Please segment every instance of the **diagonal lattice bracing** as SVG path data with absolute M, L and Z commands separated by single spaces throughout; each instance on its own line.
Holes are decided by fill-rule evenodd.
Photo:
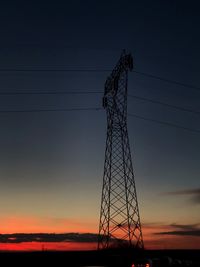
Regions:
M 143 248 L 143 242 L 141 226 L 134 177 L 127 128 L 127 86 L 128 70 L 132 70 L 132 56 L 123 52 L 119 61 L 109 77 L 107 79 L 105 85 L 105 91 L 103 101 L 103 105 L 107 113 L 107 135 L 105 157 L 102 194 L 100 218 L 98 248 L 103 249 L 114 246 L 126 245 L 137 248 Z

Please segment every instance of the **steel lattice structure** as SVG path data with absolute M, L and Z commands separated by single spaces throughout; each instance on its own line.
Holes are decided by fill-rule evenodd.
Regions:
M 103 99 L 103 106 L 106 110 L 107 116 L 107 135 L 105 157 L 102 194 L 101 205 L 99 230 L 98 249 L 102 249 L 114 247 L 128 246 L 138 248 L 143 248 L 143 242 L 139 211 L 131 157 L 127 127 L 127 91 L 128 71 L 133 69 L 133 61 L 132 56 L 124 51 L 111 74 L 107 79 L 105 85 L 105 91 Z

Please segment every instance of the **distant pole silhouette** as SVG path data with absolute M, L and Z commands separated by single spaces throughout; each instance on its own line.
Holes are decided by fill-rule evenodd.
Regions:
M 103 106 L 106 110 L 107 116 L 107 135 L 105 157 L 102 194 L 98 243 L 98 249 L 103 249 L 115 247 L 126 247 L 142 248 L 144 247 L 139 212 L 136 190 L 129 143 L 127 125 L 127 92 L 128 70 L 133 70 L 133 60 L 131 55 L 124 51 L 111 74 L 107 79 L 105 85 L 105 90 L 103 100 Z

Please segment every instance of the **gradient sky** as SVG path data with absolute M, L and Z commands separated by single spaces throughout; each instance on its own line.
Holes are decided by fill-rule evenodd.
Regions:
M 199 7 L 196 1 L 173 0 L 135 1 L 122 0 L 116 1 L 72 1 L 6 1 L 0 3 L 0 69 L 101 69 L 112 70 L 124 48 L 133 55 L 135 70 L 200 87 L 199 64 L 200 60 Z M 106 117 L 104 111 L 79 111 L 73 112 L 25 113 L 0 113 L 0 203 L 0 233 L 28 232 L 89 232 L 96 233 L 98 228 L 106 133 Z M 141 218 L 144 230 L 144 241 L 147 247 L 186 247 L 195 248 L 200 235 L 200 205 L 199 160 L 200 134 L 129 117 L 128 126 Z M 0 92 L 43 91 L 102 91 L 102 94 L 86 95 L 11 95 L 0 97 L 0 110 L 52 109 L 57 108 L 101 107 L 104 83 L 110 71 L 89 73 L 71 72 L 5 72 L 0 72 Z M 132 94 L 200 111 L 200 91 L 150 78 L 134 73 L 130 73 L 128 91 Z M 129 98 L 128 103 L 128 111 L 141 116 L 173 123 L 199 130 L 200 115 L 186 112 Z

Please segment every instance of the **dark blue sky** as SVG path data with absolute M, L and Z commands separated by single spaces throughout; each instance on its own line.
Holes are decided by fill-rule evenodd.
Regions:
M 169 0 L 165 1 L 86 1 L 6 1 L 0 3 L 0 69 L 104 69 L 112 70 L 124 48 L 133 54 L 135 70 L 200 87 L 199 68 L 200 57 L 199 6 L 196 1 Z M 2 207 L 1 216 L 13 214 L 17 216 L 41 216 L 79 218 L 92 220 L 97 227 L 101 191 L 106 133 L 106 119 L 104 111 L 81 111 L 77 112 L 19 113 L 0 113 L 0 178 L 1 182 L 0 191 Z M 142 220 L 146 222 L 179 222 L 184 220 L 186 224 L 199 222 L 198 206 L 191 202 L 188 195 L 169 197 L 162 194 L 167 192 L 199 188 L 200 134 L 129 117 L 128 122 L 130 139 Z M 110 71 L 89 73 L 71 72 L 12 72 L 0 71 L 0 92 L 71 91 L 102 91 L 102 94 L 84 95 L 12 95 L 0 97 L 0 110 L 12 110 L 96 107 L 101 106 L 105 80 Z M 128 92 L 132 94 L 200 111 L 199 103 L 200 91 L 150 78 L 130 72 Z M 129 112 L 150 118 L 165 121 L 200 130 L 199 115 L 129 98 L 128 103 Z M 185 204 L 190 211 L 185 210 Z

